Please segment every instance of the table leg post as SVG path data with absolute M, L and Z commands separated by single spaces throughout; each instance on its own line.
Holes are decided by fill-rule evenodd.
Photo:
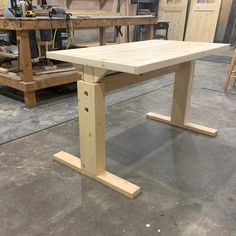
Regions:
M 151 25 L 147 25 L 147 31 L 146 36 L 147 40 L 152 40 L 154 36 L 154 26 L 152 23 Z
M 104 83 L 91 83 L 80 81 L 78 83 L 79 110 L 80 145 L 80 149 L 82 169 L 83 170 L 95 176 L 105 171 L 105 106 Z
M 33 81 L 33 75 L 31 57 L 30 48 L 28 31 L 24 30 L 22 31 L 16 31 L 17 35 L 17 40 L 19 47 L 19 54 L 20 66 L 22 71 L 21 75 L 22 79 L 23 82 L 28 83 L 32 83 Z M 36 106 L 36 98 L 35 91 L 31 91 L 29 92 L 24 92 L 24 98 L 25 104 L 27 108 L 31 108 Z
M 180 69 L 176 72 L 175 76 L 175 80 L 173 94 L 172 106 L 171 117 L 169 117 L 157 114 L 151 112 L 147 113 L 147 117 L 151 119 L 175 126 L 183 128 L 211 136 L 216 136 L 218 132 L 217 130 L 189 122 L 189 110 L 191 97 L 195 63 L 194 61 L 190 61 L 181 64 Z
M 187 122 L 188 122 L 189 112 L 190 103 L 192 90 L 192 86 L 194 74 L 195 61 L 191 61 L 189 62 L 183 63 L 180 67 L 180 69 L 176 72 L 175 76 L 175 80 L 173 94 L 172 107 L 171 118 L 171 122 L 174 124 L 182 126 L 183 125 Z

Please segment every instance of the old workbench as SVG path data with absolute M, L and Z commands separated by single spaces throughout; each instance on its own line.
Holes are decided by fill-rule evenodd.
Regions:
M 35 76 L 33 74 L 30 49 L 28 31 L 31 30 L 48 29 L 71 28 L 76 29 L 95 28 L 99 28 L 100 34 L 100 45 L 106 44 L 106 27 L 137 25 L 147 25 L 148 30 L 147 33 L 147 38 L 152 39 L 154 25 L 157 21 L 156 17 L 150 15 L 148 16 L 93 16 L 73 17 L 69 20 L 54 18 L 43 17 L 29 18 L 24 17 L 18 18 L 6 18 L 0 17 L 0 30 L 16 30 L 17 40 L 19 48 L 19 55 L 21 70 L 20 75 L 4 74 L 0 74 L 0 83 L 13 88 L 23 91 L 25 104 L 28 109 L 36 106 L 36 98 L 35 91 L 41 89 L 73 82 L 79 80 L 80 78 L 79 74 L 75 71 L 69 72 L 65 72 L 58 74 Z

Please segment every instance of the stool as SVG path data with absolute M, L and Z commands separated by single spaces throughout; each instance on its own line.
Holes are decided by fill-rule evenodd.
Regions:
M 168 40 L 168 34 L 169 26 L 169 22 L 157 22 L 159 23 L 155 24 L 154 29 L 154 39 L 163 39 Z M 163 34 L 158 34 L 157 31 L 159 31 L 160 29 L 161 31 L 164 30 L 165 32 L 164 36 Z
M 42 54 L 41 47 L 44 46 L 45 48 L 46 53 L 48 50 L 49 52 L 49 47 L 52 47 L 53 45 L 53 41 L 39 41 L 37 42 L 38 50 L 39 58 L 42 58 Z
M 233 78 L 234 80 L 233 86 L 235 86 L 236 82 L 236 70 L 234 70 L 234 67 L 236 63 L 236 48 L 230 65 L 230 66 L 226 79 L 224 82 L 224 90 L 226 93 L 230 79 Z

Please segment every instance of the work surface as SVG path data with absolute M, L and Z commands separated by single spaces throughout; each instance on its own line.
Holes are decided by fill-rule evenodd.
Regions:
M 54 29 L 71 27 L 76 29 L 77 28 L 87 28 L 108 27 L 126 25 L 144 25 L 155 24 L 157 21 L 157 17 L 150 15 L 146 15 L 144 16 L 82 16 L 72 17 L 68 20 L 62 18 L 52 17 L 54 18 L 44 17 L 40 17 L 32 18 L 24 17 L 16 18 L 14 17 L 10 18 L 0 17 L 0 28 L 8 30 L 23 30 L 46 29 Z
M 146 41 L 136 42 L 125 44 L 121 44 L 88 48 L 57 51 L 47 53 L 47 57 L 52 59 L 74 63 L 82 65 L 87 65 L 92 67 L 103 68 L 107 70 L 111 70 L 135 74 L 140 74 L 180 63 L 197 59 L 220 51 L 229 48 L 229 45 L 225 44 L 217 44 L 198 42 L 168 41 L 160 40 L 150 40 Z

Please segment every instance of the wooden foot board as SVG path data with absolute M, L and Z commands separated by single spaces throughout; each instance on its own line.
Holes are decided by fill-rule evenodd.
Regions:
M 140 187 L 125 180 L 107 171 L 105 171 L 95 176 L 93 176 L 89 173 L 84 171 L 81 166 L 81 160 L 77 157 L 63 151 L 62 151 L 55 154 L 54 155 L 54 159 L 59 162 L 79 172 L 92 178 L 116 191 L 117 191 L 130 198 L 135 198 L 133 197 L 137 196 L 140 191 Z
M 193 131 L 210 136 L 214 137 L 215 136 L 218 134 L 218 130 L 210 128 L 209 128 L 205 126 L 200 125 L 188 122 L 183 125 L 175 124 L 171 122 L 171 118 L 168 116 L 161 115 L 151 112 L 150 112 L 146 114 L 147 116 L 147 118 L 157 121 L 167 124 L 169 124 L 178 127 L 186 129 Z

